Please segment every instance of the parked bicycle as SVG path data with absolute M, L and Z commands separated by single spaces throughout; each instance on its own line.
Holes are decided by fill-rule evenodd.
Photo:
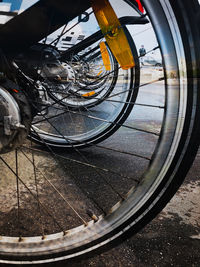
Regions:
M 41 0 L 0 27 L 1 42 L 0 87 L 0 196 L 0 263 L 9 264 L 39 264 L 91 255 L 96 251 L 107 249 L 128 236 L 137 232 L 157 215 L 177 191 L 192 163 L 198 148 L 200 117 L 199 102 L 200 38 L 197 19 L 200 4 L 195 0 L 151 0 L 136 1 L 128 0 L 68 0 Z M 147 55 L 153 51 L 162 57 L 163 76 L 149 80 L 140 69 L 140 63 L 137 51 L 141 42 L 145 45 Z M 86 38 L 73 44 L 67 50 L 61 51 L 56 47 L 64 34 L 75 32 L 78 24 L 87 34 Z M 61 33 L 48 43 L 48 36 L 63 26 Z M 80 19 L 84 13 L 87 18 Z

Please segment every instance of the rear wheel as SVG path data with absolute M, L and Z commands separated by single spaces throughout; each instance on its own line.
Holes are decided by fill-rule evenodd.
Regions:
M 119 67 L 117 62 L 108 47 L 106 48 L 109 53 L 109 69 L 103 63 L 99 45 L 94 50 L 91 54 L 90 50 L 86 52 L 87 56 L 82 55 L 82 59 L 77 57 L 70 63 L 71 67 L 75 74 L 75 82 L 69 85 L 66 91 L 61 89 L 59 93 L 59 86 L 55 84 L 49 86 L 47 85 L 47 90 L 50 96 L 56 101 L 61 100 L 60 104 L 64 105 L 71 109 L 82 109 L 82 110 L 93 107 L 101 102 L 108 97 L 113 90 L 116 85 L 118 79 L 118 75 Z M 138 83 L 134 85 L 137 89 L 139 84 Z M 139 77 L 139 72 L 134 75 Z M 137 51 L 135 57 L 137 60 Z M 129 78 L 133 80 L 133 77 Z
M 48 116 L 44 117 L 40 115 L 36 117 L 33 122 L 33 131 L 31 131 L 31 138 L 40 143 L 44 142 L 52 147 L 67 148 L 85 147 L 102 141 L 114 133 L 125 121 L 129 115 L 135 103 L 139 88 L 140 74 L 139 61 L 136 48 L 132 39 L 131 41 L 133 54 L 135 61 L 135 65 L 134 69 L 122 70 L 109 49 L 107 48 L 110 58 L 110 70 L 106 71 L 98 46 L 95 50 L 95 54 L 90 55 L 85 60 L 89 66 L 86 72 L 81 71 L 81 67 L 85 62 L 70 62 L 78 76 L 76 82 L 69 84 L 67 90 L 59 91 L 59 88 L 50 81 L 52 88 L 47 87 L 47 92 L 54 101 L 49 99 L 51 104 L 48 105 Z M 58 126 L 58 120 L 63 122 Z M 44 87 L 47 83 L 45 80 Z M 92 47 L 89 48 L 93 51 Z M 96 41 L 94 40 L 95 46 Z
M 199 84 L 198 75 L 200 58 L 199 51 L 199 35 L 197 27 L 195 12 L 199 6 L 198 1 L 174 0 L 142 0 L 149 22 L 148 29 L 142 26 L 138 32 L 134 25 L 127 28 L 136 44 L 141 42 L 140 36 L 149 40 L 147 32 L 154 36 L 155 43 L 149 51 L 159 51 L 163 60 L 163 71 L 159 72 L 154 68 L 155 73 L 149 73 L 145 67 L 141 71 L 141 82 L 136 99 L 132 99 L 135 90 L 129 84 L 126 88 L 127 80 L 118 80 L 116 87 L 121 86 L 120 90 L 115 93 L 111 93 L 102 103 L 85 111 L 65 109 L 58 103 L 51 103 L 48 114 L 41 113 L 35 118 L 30 136 L 31 140 L 26 142 L 20 149 L 5 155 L 0 155 L 2 173 L 4 174 L 1 187 L 1 196 L 5 202 L 1 207 L 1 262 L 6 263 L 28 264 L 49 262 L 57 260 L 72 259 L 108 247 L 120 238 L 136 232 L 151 220 L 166 204 L 177 190 L 186 174 L 195 156 L 197 150 L 199 135 L 200 113 L 198 109 L 199 93 L 198 88 Z M 95 145 L 96 139 L 104 139 L 95 132 L 94 138 L 91 134 L 89 139 L 82 136 L 84 129 L 96 129 L 96 120 L 100 125 L 112 127 L 120 127 L 118 131 L 99 145 Z M 134 105 L 132 112 L 126 122 L 114 119 L 110 120 L 110 112 L 105 112 L 116 108 L 118 104 L 123 104 L 125 108 L 127 103 Z M 131 1 L 118 0 L 111 2 L 118 15 L 124 12 L 135 14 Z M 72 152 L 58 151 L 53 149 L 60 141 L 60 147 L 71 147 Z M 86 149 L 79 150 L 80 141 L 84 144 L 93 146 Z M 45 149 L 32 143 L 37 139 Z M 11 193 L 15 196 L 16 200 L 8 198 Z M 121 96 L 125 95 L 125 99 L 118 99 L 114 97 Z M 77 134 L 70 136 L 70 129 Z M 18 222 L 12 220 L 15 215 Z M 56 107 L 56 113 L 51 110 Z M 131 101 L 127 101 L 129 94 Z M 121 114 L 127 110 L 122 109 Z M 12 183 L 15 178 L 16 184 Z

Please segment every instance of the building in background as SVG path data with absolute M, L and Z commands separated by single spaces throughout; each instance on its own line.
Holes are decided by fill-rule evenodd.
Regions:
M 60 35 L 63 31 L 63 27 L 65 28 L 65 25 L 53 33 L 49 35 L 46 41 L 47 44 L 49 44 L 53 42 L 56 38 L 59 38 L 59 41 L 56 46 L 60 51 L 64 51 L 66 50 L 77 43 L 83 40 L 84 40 L 85 36 L 81 26 L 76 24 L 76 21 L 73 22 L 68 24 L 67 27 L 66 32 L 60 39 L 59 37 Z M 73 25 L 77 25 L 74 28 Z M 72 30 L 67 30 L 67 29 L 71 29 Z
M 4 24 L 19 13 L 23 12 L 25 10 L 38 1 L 36 0 L 0 0 L 0 25 Z M 57 44 L 57 48 L 60 50 L 65 50 L 67 49 L 76 43 L 83 40 L 85 36 L 80 25 L 77 25 L 75 29 L 73 29 L 62 36 Z M 59 36 L 62 31 L 63 27 L 62 27 L 48 37 L 46 41 L 48 42 L 46 43 L 50 43 Z M 69 24 L 68 26 L 69 28 L 73 25 Z
M 15 12 L 19 11 L 23 0 L 4 0 L 0 1 L 0 2 L 7 3 L 11 4 L 10 10 L 11 12 Z
M 18 11 L 19 11 L 23 0 L 0 0 L 0 25 L 4 24 L 9 20 L 12 18 L 17 15 Z
M 5 3 L 1 1 L 0 4 L 0 25 L 5 24 L 8 20 L 12 18 L 13 16 L 12 17 L 10 11 L 11 7 L 11 3 Z

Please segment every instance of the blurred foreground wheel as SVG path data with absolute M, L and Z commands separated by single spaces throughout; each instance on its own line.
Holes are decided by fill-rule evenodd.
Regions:
M 160 51 L 163 61 L 163 76 L 147 80 L 147 75 L 141 71 L 141 82 L 138 93 L 133 98 L 132 81 L 134 70 L 120 71 L 115 88 L 104 101 L 96 106 L 84 110 L 71 110 L 55 102 L 50 104 L 48 114 L 40 113 L 33 122 L 29 142 L 12 154 L 0 155 L 3 177 L 1 197 L 7 202 L 1 208 L 0 262 L 22 264 L 44 263 L 90 255 L 97 250 L 106 249 L 131 234 L 135 233 L 156 216 L 167 203 L 179 187 L 191 165 L 198 147 L 200 118 L 199 101 L 199 83 L 200 45 L 195 13 L 199 6 L 198 1 L 176 0 L 143 0 L 142 3 L 150 23 L 151 34 L 155 34 L 157 42 L 152 49 Z M 130 1 L 110 1 L 118 16 L 135 14 Z M 122 118 L 132 104 L 134 106 L 132 112 L 126 122 Z M 149 40 L 147 29 L 141 27 L 140 36 Z M 53 147 L 70 148 L 72 152 L 59 152 Z M 129 33 L 135 42 L 138 35 L 128 26 Z M 99 145 L 94 144 L 109 136 L 111 137 Z M 90 145 L 88 149 L 80 150 L 79 147 Z M 12 185 L 11 176 L 16 180 L 16 184 Z M 44 147 L 34 145 L 34 141 L 38 142 Z M 110 136 L 114 128 L 119 130 Z M 8 198 L 8 194 L 13 194 L 12 199 Z

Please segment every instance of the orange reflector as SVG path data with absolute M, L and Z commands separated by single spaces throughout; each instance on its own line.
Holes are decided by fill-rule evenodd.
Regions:
M 108 44 L 113 54 L 122 68 L 123 69 L 128 69 L 135 66 L 135 64 L 131 49 L 128 42 L 127 38 L 121 25 L 112 7 L 108 1 L 109 0 L 91 0 L 92 4 L 92 7 L 97 20 L 102 32 L 103 33 Z
M 95 93 L 95 91 L 91 91 L 91 92 L 86 93 L 81 96 L 83 97 L 89 97 L 94 95 Z
M 101 70 L 97 75 L 98 76 L 100 76 L 102 72 Z
M 111 71 L 111 65 L 108 50 L 107 52 L 107 48 L 104 42 L 101 42 L 100 45 L 100 49 L 103 61 L 106 71 Z

